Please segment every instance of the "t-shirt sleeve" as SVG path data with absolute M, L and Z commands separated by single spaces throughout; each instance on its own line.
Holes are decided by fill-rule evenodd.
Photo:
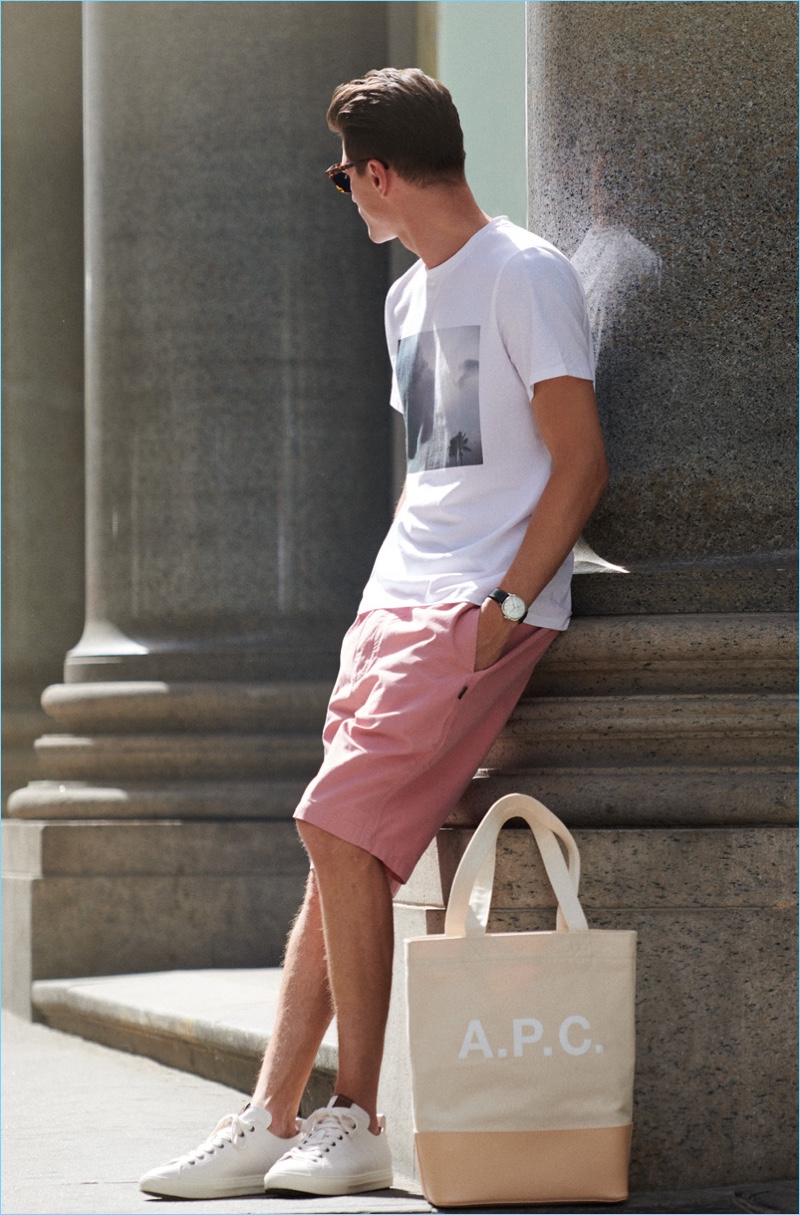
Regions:
M 533 248 L 520 251 L 506 263 L 499 275 L 495 299 L 497 325 L 509 357 L 530 394 L 536 382 L 565 375 L 594 381 L 594 361 L 590 326 L 582 284 L 575 270 L 563 256 L 547 249 Z

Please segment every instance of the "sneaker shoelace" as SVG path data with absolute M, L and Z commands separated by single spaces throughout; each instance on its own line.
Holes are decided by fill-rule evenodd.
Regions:
M 310 1156 L 319 1159 L 358 1128 L 358 1123 L 346 1108 L 337 1108 L 320 1110 L 311 1115 L 305 1126 L 305 1133 L 302 1142 L 290 1151 L 288 1155 Z
M 252 1124 L 244 1122 L 239 1114 L 230 1114 L 221 1119 L 207 1140 L 192 1152 L 181 1158 L 183 1162 L 194 1165 L 213 1154 L 216 1149 L 221 1148 L 229 1143 L 235 1148 L 240 1149 L 247 1132 L 256 1130 Z

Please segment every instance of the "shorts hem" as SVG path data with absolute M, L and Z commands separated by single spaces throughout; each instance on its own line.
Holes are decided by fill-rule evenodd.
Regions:
M 324 814 L 314 815 L 314 808 L 318 803 L 306 800 L 299 805 L 292 817 L 297 821 L 306 822 L 345 842 L 361 849 L 377 859 L 383 866 L 392 882 L 396 884 L 398 889 L 408 881 L 414 868 L 404 875 L 400 874 L 381 853 L 379 846 L 370 846 L 364 842 L 363 833 L 347 830 L 347 824 L 331 824 L 329 817 Z

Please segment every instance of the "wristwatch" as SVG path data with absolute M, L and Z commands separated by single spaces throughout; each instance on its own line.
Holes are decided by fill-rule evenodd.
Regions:
M 518 596 L 505 591 L 500 588 L 496 588 L 486 597 L 493 600 L 499 604 L 503 613 L 507 620 L 517 623 L 523 621 L 529 609 L 522 598 Z

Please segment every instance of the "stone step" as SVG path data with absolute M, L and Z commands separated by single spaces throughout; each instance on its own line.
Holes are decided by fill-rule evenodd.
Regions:
M 283 956 L 288 931 L 302 899 L 308 872 L 308 860 L 292 821 L 146 819 L 101 820 L 5 820 L 3 832 L 3 1002 L 24 1016 L 30 1015 L 30 981 L 64 976 L 125 974 L 181 968 L 278 966 Z
M 36 981 L 32 987 L 32 1001 L 35 1018 L 54 1028 L 122 1050 L 150 1057 L 164 1064 L 234 1087 L 249 1095 L 276 1015 L 281 968 L 176 971 L 104 977 Z M 301 1109 L 304 1116 L 328 1100 L 333 1088 L 337 1062 L 337 1036 L 334 1022 L 323 1039 Z

